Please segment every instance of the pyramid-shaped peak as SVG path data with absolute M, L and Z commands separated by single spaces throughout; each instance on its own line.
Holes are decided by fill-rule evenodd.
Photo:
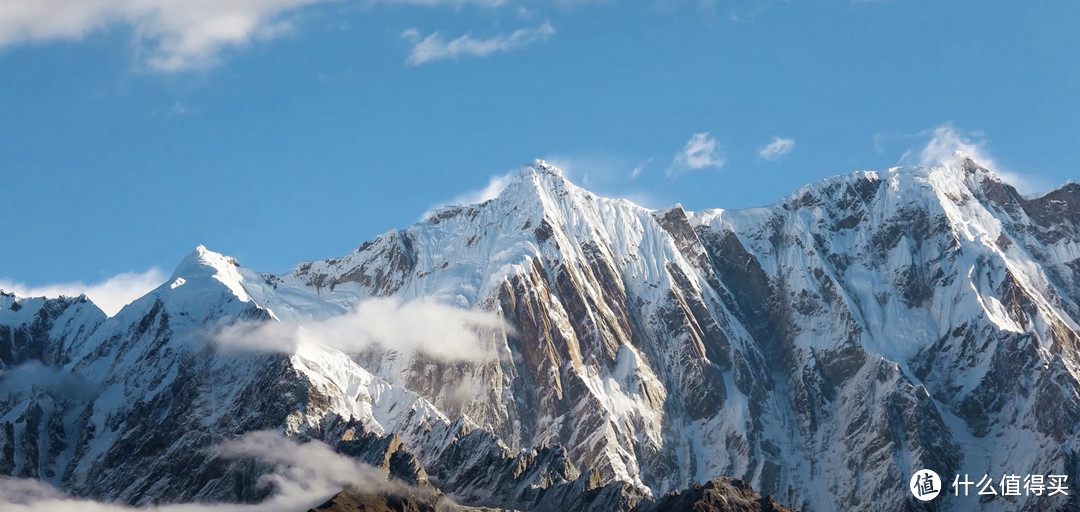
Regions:
M 554 165 L 542 159 L 536 159 L 531 163 L 522 167 L 517 174 L 507 181 L 498 197 L 515 203 L 522 202 L 529 202 L 528 198 L 535 198 L 539 196 L 564 195 L 568 192 L 580 190 L 580 188 L 569 181 L 561 169 Z
M 563 171 L 553 164 L 539 158 L 533 160 L 532 165 L 527 167 L 531 167 L 537 171 L 545 173 L 564 177 Z
M 181 260 L 173 274 L 173 279 L 180 277 L 188 278 L 205 275 L 212 275 L 224 273 L 232 273 L 239 264 L 235 258 L 207 249 L 204 245 L 200 244 L 190 253 Z
M 533 162 L 522 167 L 511 183 L 517 182 L 521 182 L 533 184 L 538 187 L 544 188 L 549 190 L 565 188 L 570 183 L 562 169 L 542 159 L 535 159 Z

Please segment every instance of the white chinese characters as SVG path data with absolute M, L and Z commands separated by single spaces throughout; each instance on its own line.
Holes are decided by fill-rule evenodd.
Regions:
M 969 496 L 975 493 L 979 496 L 1042 496 L 1069 495 L 1067 483 L 1068 475 L 1027 475 L 1003 474 L 999 480 L 995 481 L 990 475 L 984 474 L 977 483 L 971 480 L 968 474 L 957 474 L 952 485 L 953 496 Z

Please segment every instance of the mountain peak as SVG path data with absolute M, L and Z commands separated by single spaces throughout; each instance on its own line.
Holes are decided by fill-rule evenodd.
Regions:
M 174 291 L 178 288 L 189 283 L 215 281 L 226 287 L 239 299 L 246 302 L 249 298 L 242 284 L 244 280 L 240 266 L 236 259 L 213 251 L 200 244 L 180 262 L 167 283 L 162 285 Z
M 11 305 L 20 298 L 13 292 L 8 291 L 0 288 L 0 310 L 5 309 L 10 309 Z
M 511 210 L 520 210 L 545 211 L 572 200 L 571 196 L 575 196 L 589 193 L 568 180 L 561 169 L 541 159 L 536 159 L 531 164 L 523 166 L 506 184 L 495 199 Z
M 556 175 L 554 176 L 564 177 L 563 171 L 554 165 L 542 159 L 537 158 L 533 160 L 532 164 L 524 168 L 523 170 L 530 170 L 547 174 Z
M 194 250 L 182 259 L 173 274 L 172 279 L 180 277 L 187 279 L 194 277 L 219 274 L 231 270 L 235 271 L 235 267 L 239 267 L 239 263 L 233 258 L 207 249 L 203 244 L 196 246 Z
M 560 191 L 566 189 L 568 185 L 572 185 L 560 168 L 541 159 L 535 159 L 532 163 L 523 167 L 511 184 L 515 182 L 521 182 L 530 184 L 537 188 L 541 188 L 550 191 Z

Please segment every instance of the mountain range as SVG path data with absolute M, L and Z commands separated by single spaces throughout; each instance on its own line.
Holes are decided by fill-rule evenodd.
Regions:
M 757 491 L 747 503 L 778 503 L 806 510 L 1080 510 L 1080 489 L 1052 495 L 953 496 L 953 476 L 1062 475 L 1072 484 L 1080 477 L 1080 189 L 1074 182 L 1038 196 L 1025 196 L 968 157 L 937 166 L 854 172 L 809 185 L 768 207 L 737 210 L 654 210 L 582 190 L 543 160 L 523 168 L 497 197 L 480 204 L 445 207 L 406 229 L 390 230 L 341 257 L 302 263 L 282 274 L 261 273 L 201 246 L 185 257 L 166 283 L 109 317 L 84 296 L 47 299 L 0 295 L 0 475 L 46 483 L 73 497 L 133 505 L 199 502 L 257 503 L 280 491 L 264 484 L 272 466 L 254 459 L 229 460 L 213 447 L 250 433 L 272 431 L 294 441 L 326 443 L 334 451 L 376 468 L 414 491 L 469 506 L 529 510 L 672 510 L 681 504 Z M 938 472 L 945 490 L 932 502 L 917 501 L 907 485 L 920 468 Z

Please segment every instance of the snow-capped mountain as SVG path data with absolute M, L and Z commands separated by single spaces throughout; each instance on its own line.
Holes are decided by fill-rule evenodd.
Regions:
M 879 507 L 889 510 L 970 510 L 980 498 L 946 495 L 925 506 L 908 492 L 908 479 L 917 469 L 931 468 L 952 484 L 952 475 L 1001 478 L 1004 473 L 1080 476 L 1080 185 L 1073 184 L 1028 199 L 969 159 L 956 164 L 848 174 L 808 186 L 770 207 L 745 210 L 657 211 L 582 190 L 541 160 L 523 169 L 498 197 L 482 204 L 446 208 L 405 230 L 391 230 L 342 257 L 302 263 L 283 275 L 259 274 L 202 247 L 184 259 L 167 283 L 108 318 L 87 299 L 0 298 L 0 474 L 44 479 L 73 494 L 134 503 L 198 500 L 257 500 L 267 492 L 254 481 L 259 471 L 241 471 L 218 460 L 207 447 L 245 432 L 266 429 L 327 442 L 418 485 L 432 484 L 464 503 L 553 510 L 629 510 L 641 501 L 724 475 L 742 479 L 782 503 L 817 511 Z M 337 318 L 369 300 L 388 297 L 404 303 L 421 300 L 497 314 L 507 325 L 482 331 L 487 357 L 460 361 L 386 346 L 343 351 L 314 340 L 286 352 L 228 350 L 212 342 L 216 328 L 239 321 L 297 325 Z M 977 505 L 985 510 L 1080 510 L 1080 487 L 1067 496 L 997 497 Z

